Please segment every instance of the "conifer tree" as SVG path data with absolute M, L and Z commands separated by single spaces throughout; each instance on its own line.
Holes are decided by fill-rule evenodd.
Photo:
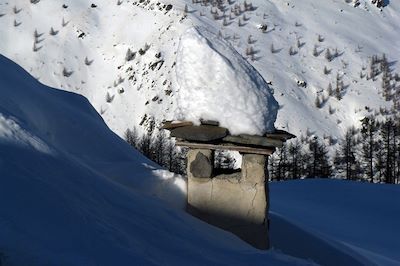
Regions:
M 310 162 L 308 167 L 309 171 L 309 177 L 325 177 L 325 178 L 330 176 L 332 172 L 331 166 L 329 162 L 328 151 L 325 144 L 318 139 L 318 137 L 314 137 L 310 142 L 309 144 L 309 148 Z
M 358 164 L 356 158 L 356 150 L 357 150 L 355 138 L 355 128 L 350 128 L 346 131 L 344 139 L 340 142 L 340 146 L 335 156 L 335 165 L 338 171 L 338 173 L 348 180 L 356 180 L 358 173 L 359 169 Z
M 299 141 L 297 140 L 294 142 L 289 144 L 288 149 L 288 157 L 289 165 L 288 169 L 289 173 L 288 176 L 292 179 L 297 179 L 301 177 L 302 153 L 302 147 Z
M 377 130 L 376 123 L 373 117 L 365 117 L 362 121 L 361 119 L 362 124 L 361 133 L 363 138 L 362 147 L 362 154 L 363 162 L 365 166 L 365 171 L 366 177 L 369 182 L 373 182 L 374 176 L 374 162 L 376 143 L 375 138 L 375 134 Z

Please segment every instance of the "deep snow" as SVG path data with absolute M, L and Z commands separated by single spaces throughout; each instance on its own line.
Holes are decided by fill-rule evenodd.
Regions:
M 206 225 L 188 216 L 181 210 L 184 204 L 185 183 L 182 178 L 164 171 L 145 159 L 108 130 L 96 111 L 101 114 L 110 128 L 121 136 L 126 128 L 139 125 L 146 113 L 161 119 L 172 119 L 178 113 L 180 81 L 184 78 L 176 73 L 181 38 L 190 27 L 204 27 L 215 35 L 221 36 L 260 73 L 251 70 L 252 78 L 259 75 L 269 83 L 280 106 L 276 126 L 300 135 L 308 130 L 313 134 L 340 137 L 348 126 L 356 125 L 363 116 L 370 113 L 364 106 L 375 108 L 390 106 L 377 91 L 381 82 L 360 78 L 360 71 L 367 65 L 370 55 L 386 53 L 394 69 L 400 56 L 398 28 L 400 21 L 400 2 L 394 0 L 380 12 L 366 0 L 357 9 L 343 1 L 329 0 L 324 1 L 302 0 L 296 1 L 252 0 L 255 9 L 234 17 L 223 27 L 223 19 L 214 20 L 209 8 L 188 1 L 174 0 L 172 10 L 159 9 L 155 0 L 139 4 L 126 0 L 120 5 L 102 0 L 96 1 L 97 8 L 90 8 L 92 1 L 41 1 L 35 5 L 26 0 L 0 1 L 0 53 L 8 56 L 45 84 L 84 95 L 94 107 L 77 95 L 44 88 L 1 57 L 0 143 L 0 258 L 10 264 L 64 265 L 119 264 L 189 264 L 261 264 L 302 263 L 277 252 L 281 250 L 287 254 L 326 265 L 353 265 L 360 264 L 399 265 L 399 209 L 395 203 L 400 201 L 397 187 L 323 180 L 272 184 L 271 240 L 276 251 L 265 253 L 256 251 L 229 234 Z M 328 82 L 334 83 L 337 72 L 348 87 L 341 102 L 331 96 L 321 108 L 315 108 L 315 96 L 326 97 Z M 323 56 L 326 48 L 344 53 L 329 63 Z M 126 61 L 126 50 L 137 51 L 135 59 Z M 269 24 L 268 32 L 262 33 L 257 27 L 263 23 Z M 201 55 L 213 48 L 211 44 L 201 46 Z M 307 88 L 297 87 L 297 81 L 307 81 Z M 322 55 L 312 56 L 315 44 Z M 295 56 L 287 53 L 291 46 L 298 52 Z M 252 57 L 245 54 L 250 46 L 255 53 Z M 322 74 L 326 65 L 332 74 Z M 323 36 L 324 42 L 317 41 L 318 35 Z M 141 56 L 138 52 L 141 48 L 147 50 Z M 234 88 L 238 84 L 234 83 L 225 86 Z M 52 27 L 58 34 L 49 34 Z M 297 47 L 297 40 L 305 44 Z M 184 14 L 185 3 L 189 10 Z M 231 96 L 229 90 L 223 97 Z
M 43 86 L 31 77 L 15 64 L 0 56 L 0 86 L 2 94 L 0 107 L 0 262 L 6 265 L 201 265 L 292 265 L 316 263 L 327 265 L 399 265 L 400 224 L 400 187 L 392 185 L 382 185 L 334 180 L 305 180 L 271 183 L 271 237 L 272 251 L 262 252 L 255 250 L 231 234 L 210 226 L 186 214 L 183 210 L 185 203 L 185 180 L 154 165 L 110 131 L 96 112 L 83 97 Z
M 18 66 L 0 55 L 0 126 L 0 262 L 5 265 L 166 265 L 244 264 L 257 265 L 261 262 L 276 265 L 304 264 L 305 262 L 274 252 L 261 252 L 253 249 L 231 234 L 210 226 L 186 214 L 180 204 L 184 203 L 185 193 L 181 190 L 185 185 L 181 177 L 169 174 L 150 162 L 107 128 L 100 116 L 82 96 L 46 87 L 37 82 Z
M 400 245 L 400 187 L 396 185 L 363 183 L 340 180 L 316 179 L 271 183 L 271 237 L 274 247 L 290 255 L 305 258 L 313 257 L 314 261 L 323 265 L 400 265 L 400 255 L 399 251 Z

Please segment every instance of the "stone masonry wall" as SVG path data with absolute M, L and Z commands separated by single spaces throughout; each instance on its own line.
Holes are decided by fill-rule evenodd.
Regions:
M 188 154 L 188 211 L 194 215 L 205 221 L 235 234 L 252 245 L 260 249 L 267 249 L 269 245 L 267 225 L 268 201 L 268 183 L 266 182 L 265 167 L 265 155 L 244 154 L 242 162 L 242 171 L 234 174 L 213 176 L 213 152 L 210 150 L 190 150 Z

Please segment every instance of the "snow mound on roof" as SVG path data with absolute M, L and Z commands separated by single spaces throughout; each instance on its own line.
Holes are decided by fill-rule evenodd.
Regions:
M 223 39 L 201 28 L 189 28 L 181 37 L 177 53 L 176 70 L 177 81 L 179 86 L 178 99 L 178 118 L 192 121 L 198 123 L 200 119 L 214 120 L 219 121 L 221 126 L 228 128 L 231 134 L 240 134 L 244 133 L 261 135 L 269 131 L 273 131 L 278 109 L 278 105 L 265 81 L 255 69 Z

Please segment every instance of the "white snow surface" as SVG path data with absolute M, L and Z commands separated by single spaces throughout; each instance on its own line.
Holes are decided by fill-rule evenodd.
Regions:
M 400 186 L 382 185 L 334 180 L 305 180 L 272 183 L 270 187 L 271 197 L 271 251 L 265 252 L 253 249 L 233 235 L 206 224 L 184 213 L 186 197 L 186 184 L 183 178 L 168 172 L 153 164 L 132 148 L 111 131 L 86 99 L 79 95 L 43 86 L 12 62 L 0 55 L 0 261 L 1 265 L 222 265 L 384 265 L 399 265 L 400 227 Z
M 38 138 L 36 136 L 32 136 L 31 134 L 20 127 L 17 121 L 13 120 L 13 118 L 7 118 L 0 114 L 0 142 L 12 142 L 18 145 L 28 146 L 33 148 L 41 152 L 50 154 L 51 152 L 50 148 L 42 141 Z
M 238 79 L 254 79 L 245 86 L 257 83 L 259 74 L 268 84 L 280 106 L 275 126 L 298 135 L 308 132 L 314 135 L 340 138 L 348 127 L 360 124 L 359 119 L 374 112 L 365 108 L 377 109 L 391 106 L 378 91 L 381 85 L 381 75 L 375 80 L 360 77 L 360 73 L 367 74 L 370 56 L 386 53 L 392 69 L 398 69 L 400 38 L 398 32 L 400 21 L 400 2 L 393 0 L 382 11 L 372 5 L 370 0 L 361 0 L 359 7 L 355 8 L 352 3 L 336 0 L 252 0 L 253 9 L 236 15 L 229 10 L 239 4 L 244 11 L 244 1 L 224 1 L 226 19 L 225 24 L 220 9 L 216 20 L 211 12 L 215 12 L 215 7 L 196 4 L 189 0 L 148 0 L 140 2 L 132 0 L 111 1 L 101 0 L 64 0 L 40 1 L 36 5 L 24 0 L 0 0 L 0 52 L 19 64 L 44 84 L 80 94 L 86 97 L 112 130 L 122 137 L 127 128 L 135 126 L 140 130 L 148 124 L 143 118 L 154 117 L 157 122 L 174 119 L 178 114 L 178 99 L 185 96 L 178 81 L 187 77 L 178 76 L 176 71 L 179 55 L 180 39 L 189 28 L 204 28 L 225 40 L 198 47 L 202 50 L 192 50 L 192 55 L 205 55 L 224 42 L 230 43 L 230 48 L 225 45 L 223 55 L 233 62 L 241 62 L 240 58 L 228 50 L 232 48 L 257 70 L 246 73 L 247 67 L 230 69 L 224 64 L 225 69 L 238 74 L 226 87 L 233 88 L 217 100 L 223 101 L 235 94 Z M 332 96 L 328 98 L 327 87 L 330 82 L 334 88 L 337 73 L 341 77 L 346 88 L 340 101 Z M 340 56 L 329 62 L 324 57 L 327 48 L 333 51 L 337 48 Z M 204 65 L 191 74 L 205 77 L 212 74 Z M 225 117 L 238 110 L 235 105 L 230 111 L 227 107 L 220 115 Z M 326 99 L 320 109 L 315 106 L 316 96 Z M 137 55 L 130 61 L 125 60 L 128 48 Z M 223 56 L 212 58 L 197 57 L 202 63 L 208 59 L 222 60 Z M 139 55 L 138 51 L 148 43 L 146 54 Z M 299 87 L 296 81 L 307 81 L 307 88 Z M 259 28 L 262 23 L 269 27 L 264 34 Z M 266 118 L 257 113 L 256 124 Z M 245 54 L 249 47 L 254 51 L 253 57 Z M 297 52 L 294 56 L 289 55 L 290 46 Z M 240 97 L 233 102 L 238 104 L 247 98 Z M 314 45 L 321 54 L 313 56 Z M 172 4 L 172 10 L 166 11 L 166 4 Z M 325 66 L 330 72 L 327 76 L 323 72 Z M 318 42 L 318 34 L 324 38 L 323 42 Z M 50 34 L 51 27 L 57 34 Z M 257 124 L 253 129 L 262 130 Z M 188 13 L 183 12 L 186 4 Z M 97 8 L 90 7 L 93 2 Z M 207 99 L 212 103 L 216 99 Z M 301 45 L 298 49 L 298 39 Z
M 400 265 L 400 255 L 399 251 L 400 243 L 400 207 L 398 203 L 400 199 L 400 186 L 385 184 L 376 184 L 346 181 L 344 180 L 313 179 L 271 183 L 271 240 L 275 248 L 293 256 L 304 258 L 311 258 L 315 262 L 322 265 L 378 265 L 393 266 Z
M 0 56 L 0 214 L 0 265 L 159 265 L 237 265 L 241 264 L 254 265 L 265 263 L 275 265 L 310 264 L 277 252 L 263 252 L 256 250 L 244 243 L 235 236 L 199 221 L 184 212 L 186 182 L 180 177 L 167 172 L 149 161 L 111 131 L 83 96 L 43 86 L 14 63 Z
M 219 121 L 221 126 L 228 128 L 231 134 L 251 134 L 262 135 L 268 131 L 273 131 L 277 114 L 278 104 L 272 95 L 267 84 L 254 68 L 227 42 L 203 28 L 196 29 L 190 28 L 181 37 L 177 53 L 176 70 L 178 89 L 178 107 L 180 114 L 179 118 L 200 123 L 200 119 Z

